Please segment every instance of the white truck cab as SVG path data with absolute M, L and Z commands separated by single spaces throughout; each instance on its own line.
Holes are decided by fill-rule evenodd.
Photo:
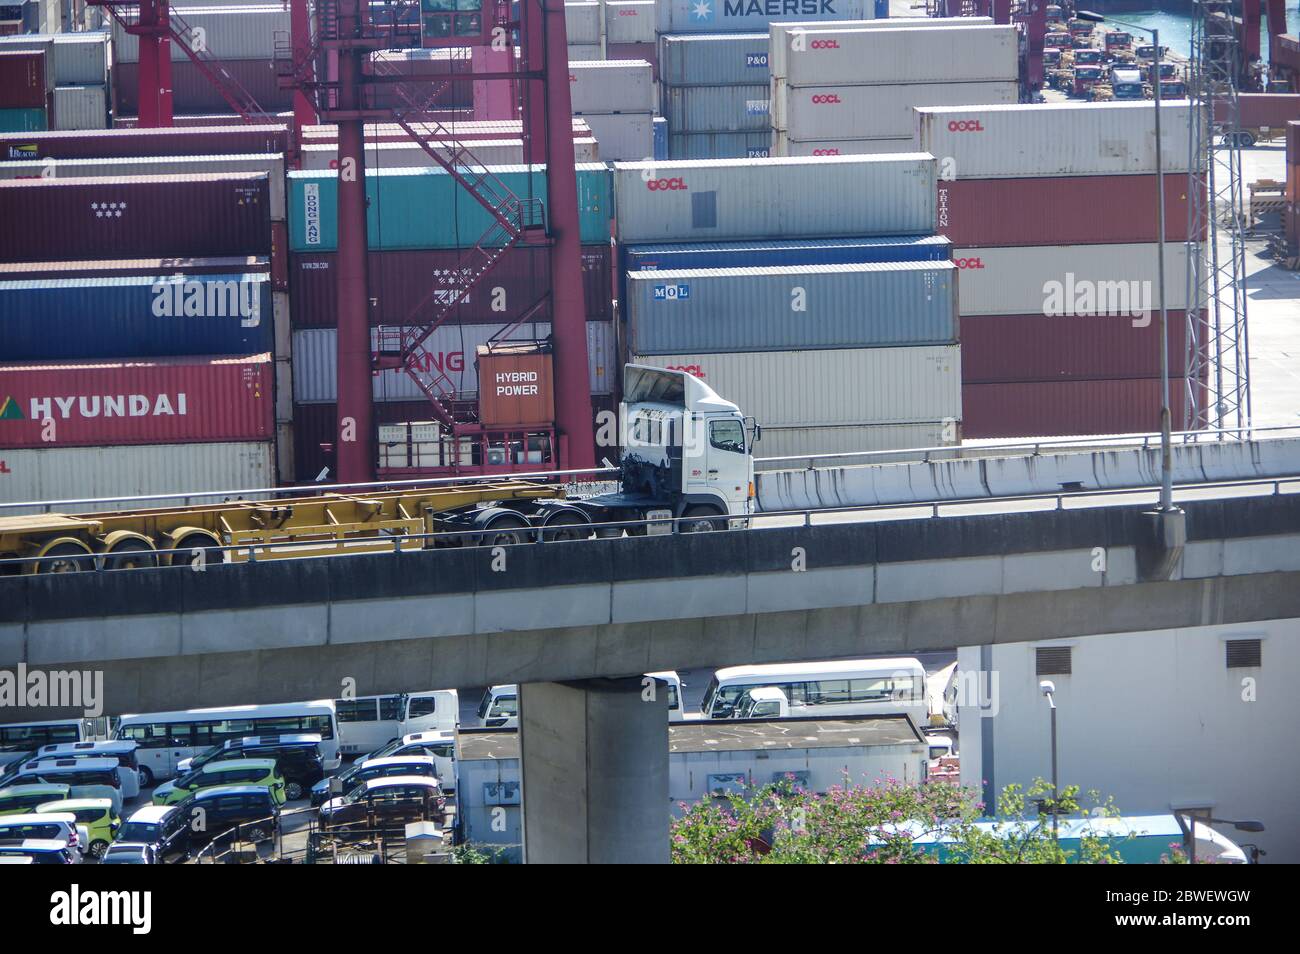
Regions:
M 620 408 L 622 427 L 621 491 L 584 500 L 596 520 L 683 518 L 678 528 L 685 533 L 744 526 L 754 506 L 754 482 L 751 444 L 760 434 L 755 426 L 752 438 L 746 433 L 746 420 L 738 406 L 720 397 L 705 382 L 682 370 L 671 370 L 630 364 L 625 367 L 624 398 Z

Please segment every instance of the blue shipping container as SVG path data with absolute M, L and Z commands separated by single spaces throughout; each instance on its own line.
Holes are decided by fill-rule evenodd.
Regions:
M 659 33 L 716 33 L 763 30 L 772 22 L 827 21 L 872 19 L 877 9 L 876 0 L 661 0 L 657 5 L 657 28 Z
M 769 60 L 769 38 L 767 32 L 757 33 L 678 35 L 663 35 L 659 37 L 658 58 L 658 80 L 665 85 L 675 87 L 745 85 L 767 84 L 770 79 Z
M 951 257 L 951 243 L 947 237 L 936 236 L 894 236 L 776 242 L 746 242 L 632 245 L 624 247 L 624 266 L 627 271 L 662 269 L 700 269 L 926 261 L 944 261 Z
M 270 281 L 264 273 L 183 276 L 136 276 L 0 282 L 0 353 L 5 361 L 153 357 L 188 355 L 239 355 L 270 351 L 273 346 L 273 310 Z
M 461 248 L 473 247 L 495 222 L 493 216 L 442 168 L 401 168 L 366 172 L 368 247 L 374 250 Z M 325 252 L 337 250 L 337 172 L 332 170 L 290 172 L 289 177 L 290 250 L 296 252 Z M 576 166 L 581 241 L 587 245 L 608 242 L 612 209 L 612 181 L 608 168 L 603 163 L 580 163 Z M 514 165 L 487 167 L 505 188 L 521 199 L 546 200 L 546 168 Z
M 638 355 L 808 350 L 947 344 L 957 340 L 956 269 L 949 261 L 904 262 L 727 269 L 680 269 L 628 272 L 627 277 L 630 350 Z
M 653 136 L 653 158 L 658 161 L 669 159 L 668 146 L 668 121 L 662 117 L 655 117 L 652 124 Z
M 669 133 L 669 159 L 673 161 L 691 159 L 749 159 L 766 158 L 770 157 L 771 135 L 769 131 L 757 132 L 711 132 Z

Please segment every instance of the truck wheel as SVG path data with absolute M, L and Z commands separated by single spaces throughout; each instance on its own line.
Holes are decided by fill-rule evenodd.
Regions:
M 587 539 L 591 532 L 588 522 L 575 513 L 559 513 L 545 525 L 544 537 L 545 541 L 570 541 Z
M 717 518 L 721 515 L 716 508 L 705 505 L 688 507 L 679 524 L 679 533 L 692 533 L 707 532 L 724 529 L 725 522 Z

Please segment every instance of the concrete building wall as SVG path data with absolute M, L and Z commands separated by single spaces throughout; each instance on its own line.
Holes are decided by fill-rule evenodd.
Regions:
M 681 814 L 680 803 L 692 804 L 706 797 L 719 776 L 744 775 L 748 787 L 760 788 L 794 773 L 798 785 L 821 793 L 847 781 L 856 785 L 870 785 L 888 778 L 914 785 L 924 778 L 927 756 L 926 746 L 920 743 L 912 745 L 871 746 L 848 746 L 832 748 L 799 748 L 763 751 L 673 752 L 669 759 L 669 785 L 674 814 Z
M 977 704 L 959 708 L 962 783 L 990 794 L 1012 783 L 1029 784 L 1036 777 L 1050 778 L 1049 710 L 1039 690 L 1040 679 L 1050 679 L 1056 686 L 1060 778 L 1062 782 L 1110 795 L 1126 816 L 1166 812 L 1172 807 L 1209 807 L 1217 818 L 1262 820 L 1268 831 L 1248 836 L 1220 826 L 1232 840 L 1257 843 L 1268 852 L 1267 862 L 1300 862 L 1300 812 L 1296 811 L 1295 786 L 1300 777 L 1294 755 L 1296 726 L 1300 723 L 1300 698 L 1294 684 L 1300 669 L 1300 618 L 1255 623 L 1160 630 L 959 649 L 959 671 L 997 673 L 984 719 Z M 1072 674 L 1037 676 L 1035 649 L 1040 646 L 1071 646 Z M 1226 640 L 1261 638 L 1261 667 L 1228 669 L 1226 665 Z
M 517 758 L 505 759 L 470 759 L 457 762 L 457 810 L 460 816 L 464 840 L 484 850 L 501 849 L 500 860 L 519 864 L 522 860 L 522 830 L 519 794 L 520 782 L 520 764 Z

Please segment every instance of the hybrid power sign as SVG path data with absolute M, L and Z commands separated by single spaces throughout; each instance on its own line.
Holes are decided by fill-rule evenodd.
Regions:
M 738 32 L 765 28 L 770 22 L 783 20 L 821 21 L 870 19 L 875 6 L 873 0 L 667 0 L 660 5 L 658 23 L 660 32 Z

